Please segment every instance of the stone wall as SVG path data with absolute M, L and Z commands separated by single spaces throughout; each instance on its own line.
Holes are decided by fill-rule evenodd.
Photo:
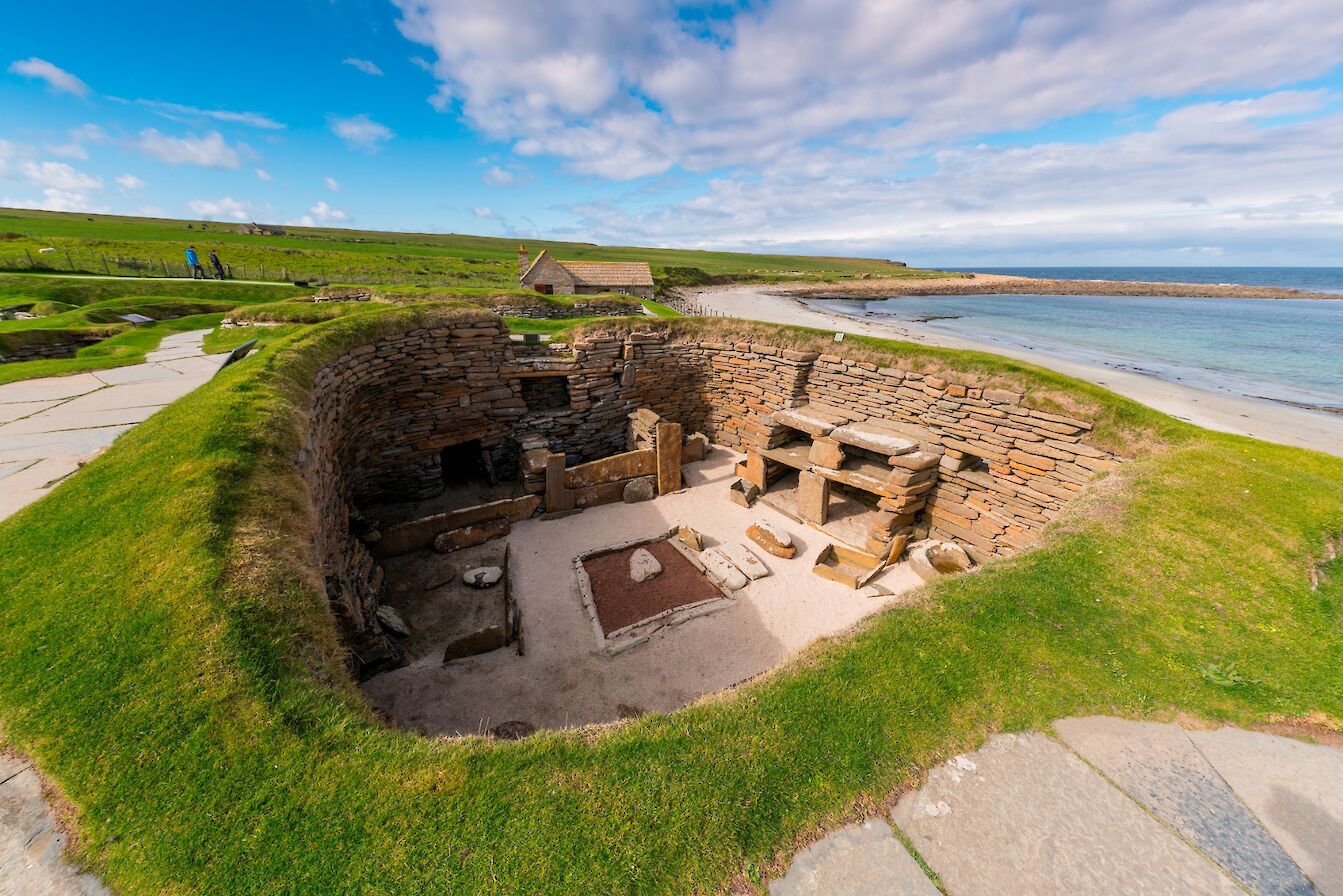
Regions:
M 9 348 L 0 347 L 0 363 L 13 363 L 45 359 L 75 357 L 81 348 L 98 343 L 108 337 L 111 333 L 99 334 L 73 334 L 61 341 L 45 342 L 28 342 L 14 345 Z M 21 342 L 24 331 L 16 331 L 12 334 L 15 342 Z
M 842 408 L 852 415 L 909 424 L 925 434 L 921 452 L 940 456 L 935 487 L 903 510 L 924 533 L 960 542 L 981 560 L 1022 549 L 1095 472 L 1113 465 L 1114 457 L 1086 443 L 1089 423 L 1024 407 L 1023 396 L 832 355 L 757 344 L 676 339 L 655 333 L 583 336 L 559 349 L 512 343 L 497 316 L 467 311 L 441 326 L 412 329 L 355 347 L 320 370 L 315 378 L 309 430 L 300 459 L 320 527 L 313 547 L 334 608 L 366 668 L 383 647 L 374 615 L 381 590 L 381 571 L 360 538 L 363 524 L 353 507 L 435 495 L 441 488 L 440 451 L 478 439 L 501 477 L 518 477 L 523 447 L 566 454 L 569 466 L 617 454 L 630 448 L 630 414 L 642 408 L 738 451 L 778 447 L 798 434 L 773 418 L 775 411 L 815 404 Z M 522 382 L 534 378 L 564 378 L 568 405 L 555 407 L 559 386 L 525 390 L 545 399 L 546 409 L 527 408 Z
M 642 313 L 640 306 L 609 299 L 601 301 L 576 301 L 571 305 L 555 302 L 527 302 L 523 301 L 511 302 L 506 299 L 501 299 L 491 304 L 491 310 L 501 316 L 534 319 L 561 319 L 581 317 L 609 316 L 616 317 L 635 315 Z

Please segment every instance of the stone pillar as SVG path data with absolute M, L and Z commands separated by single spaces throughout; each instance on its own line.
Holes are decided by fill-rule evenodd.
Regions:
M 529 255 L 524 245 L 520 245 L 518 250 L 519 254 L 519 279 L 525 274 L 530 265 Z
M 682 426 L 678 423 L 659 422 L 656 426 L 656 468 L 658 495 L 668 494 L 681 488 L 681 458 Z
M 810 471 L 801 471 L 799 475 L 798 514 L 804 521 L 820 527 L 827 522 L 830 485 L 829 480 L 818 474 Z
M 574 509 L 574 494 L 570 489 L 566 488 L 564 483 L 565 473 L 565 455 L 561 453 L 552 453 L 547 457 L 546 468 L 546 512 L 553 512 Z

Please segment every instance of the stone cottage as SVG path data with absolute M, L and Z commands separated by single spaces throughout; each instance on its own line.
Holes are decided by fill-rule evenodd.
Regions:
M 543 249 L 532 262 L 524 245 L 519 246 L 519 283 L 544 294 L 594 294 L 608 292 L 648 299 L 653 298 L 653 282 L 649 265 L 645 262 L 616 262 L 560 261 Z

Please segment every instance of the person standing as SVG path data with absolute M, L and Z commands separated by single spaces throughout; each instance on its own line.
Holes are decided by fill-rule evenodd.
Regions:
M 209 250 L 209 259 L 216 279 L 221 280 L 225 280 L 225 271 L 215 249 Z
M 186 261 L 191 273 L 192 279 L 207 279 L 199 260 L 194 244 L 185 250 Z

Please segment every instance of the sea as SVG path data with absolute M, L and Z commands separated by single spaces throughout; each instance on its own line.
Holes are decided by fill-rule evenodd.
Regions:
M 1047 367 L 1047 354 L 1139 373 L 1200 388 L 1343 414 L 1343 268 L 1015 268 L 989 271 L 1061 279 L 1101 279 L 1254 284 L 1339 292 L 1341 298 L 1320 300 L 1046 295 L 912 296 L 873 300 L 827 300 L 824 308 L 861 317 L 883 317 L 987 343 L 1036 350 Z
M 1343 293 L 1343 267 L 1090 267 L 973 268 L 975 272 L 1058 279 L 1172 282 L 1207 284 L 1228 284 L 1290 288 L 1316 292 Z

